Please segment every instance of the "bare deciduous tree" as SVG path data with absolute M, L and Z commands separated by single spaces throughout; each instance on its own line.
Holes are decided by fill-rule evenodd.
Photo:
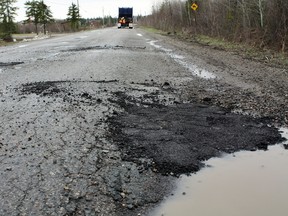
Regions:
M 165 31 L 182 31 L 191 34 L 202 34 L 211 36 L 224 38 L 228 40 L 239 41 L 263 47 L 269 47 L 278 49 L 284 52 L 287 51 L 288 35 L 288 0 L 188 0 L 184 1 L 178 0 L 163 0 L 162 4 L 154 6 L 152 15 L 148 16 L 141 20 L 143 25 L 149 25 Z M 195 12 L 191 8 L 192 3 L 197 3 L 198 8 Z

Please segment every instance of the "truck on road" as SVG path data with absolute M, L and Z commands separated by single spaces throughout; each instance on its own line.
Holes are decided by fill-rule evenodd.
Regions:
M 119 7 L 118 20 L 118 28 L 122 28 L 129 27 L 131 30 L 133 27 L 133 8 L 127 7 Z

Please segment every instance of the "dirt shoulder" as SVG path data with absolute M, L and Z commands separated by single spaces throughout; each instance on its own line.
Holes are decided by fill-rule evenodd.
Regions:
M 191 56 L 195 56 L 195 65 L 216 74 L 217 79 L 204 80 L 195 77 L 193 81 L 186 86 L 185 96 L 191 101 L 200 102 L 227 108 L 234 112 L 245 114 L 253 116 L 270 118 L 275 125 L 280 126 L 287 126 L 288 122 L 288 112 L 287 108 L 288 100 L 288 70 L 285 65 L 281 64 L 277 65 L 272 65 L 256 59 L 247 58 L 247 55 L 239 49 L 230 51 L 214 46 L 204 45 L 197 42 L 175 36 L 163 36 L 163 34 L 157 34 L 158 39 L 174 46 L 178 49 L 190 54 Z

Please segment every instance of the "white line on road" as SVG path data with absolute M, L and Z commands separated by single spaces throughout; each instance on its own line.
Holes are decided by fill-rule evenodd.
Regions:
M 161 46 L 156 44 L 159 41 L 150 41 L 146 43 L 148 43 L 152 46 L 163 51 L 175 61 L 187 69 L 193 74 L 199 77 L 207 79 L 214 79 L 217 77 L 212 73 L 211 73 L 204 69 L 200 68 L 196 65 L 192 63 L 188 62 L 184 60 L 185 58 L 184 56 L 173 53 L 173 50 L 165 48 Z
M 89 37 L 85 35 L 83 36 L 81 36 L 78 38 L 83 39 Z
M 29 45 L 20 45 L 17 47 L 22 48 L 27 47 Z

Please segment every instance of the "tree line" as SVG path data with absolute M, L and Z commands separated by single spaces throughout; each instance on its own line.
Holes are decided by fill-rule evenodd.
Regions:
M 201 34 L 225 39 L 233 41 L 248 43 L 263 48 L 271 48 L 287 52 L 288 48 L 288 0 L 196 0 L 163 0 L 162 3 L 153 7 L 152 14 L 140 20 L 142 24 L 163 30 L 169 32 L 181 32 L 192 35 Z M 197 4 L 196 10 L 191 9 L 193 4 Z
M 35 27 L 35 31 L 38 35 L 38 29 L 39 25 L 43 26 L 44 34 L 46 34 L 46 28 L 48 23 L 54 22 L 53 16 L 49 6 L 45 4 L 43 0 L 33 0 L 25 2 L 26 14 L 27 19 L 23 22 L 28 23 L 33 23 Z M 0 38 L 8 41 L 12 39 L 12 33 L 16 33 L 17 27 L 14 21 L 18 8 L 13 5 L 18 1 L 16 0 L 0 0 Z M 77 30 L 79 27 L 81 17 L 80 16 L 79 8 L 73 3 L 69 6 L 66 20 L 70 23 L 73 30 Z

